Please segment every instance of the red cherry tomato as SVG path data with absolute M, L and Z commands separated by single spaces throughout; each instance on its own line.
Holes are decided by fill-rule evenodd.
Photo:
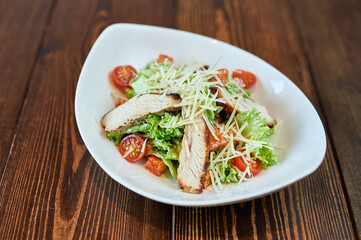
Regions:
M 144 142 L 145 142 L 143 138 L 135 134 L 131 134 L 122 139 L 122 140 L 119 146 L 119 151 L 124 158 L 128 161 L 130 162 L 134 162 L 138 161 L 143 158 L 146 152 L 147 148 L 147 146 L 146 145 L 143 151 L 141 151 L 143 147 Z
M 228 70 L 226 69 L 218 69 L 217 71 L 217 75 L 219 79 L 220 79 L 223 84 L 224 85 L 228 83 Z M 212 78 L 208 80 L 211 82 L 217 81 L 215 77 L 212 77 Z
M 224 85 L 228 83 L 228 70 L 226 69 L 219 69 L 217 74 L 218 78 L 221 80 Z
M 253 176 L 257 174 L 262 170 L 262 166 L 260 160 L 256 159 L 255 162 L 255 163 L 248 161 L 249 165 L 248 165 L 245 162 L 241 156 L 239 156 L 235 158 L 234 161 L 235 166 L 240 170 L 244 172 L 246 169 L 249 166 L 249 169 Z
M 137 73 L 137 72 L 132 66 L 128 65 L 122 65 L 124 66 L 119 66 L 115 67 L 112 73 L 112 79 L 115 85 L 120 88 L 129 87 L 131 87 L 130 86 L 129 82 L 134 78 L 136 77 Z
M 161 54 L 157 57 L 159 58 L 155 61 L 158 63 L 162 63 L 165 62 L 166 59 L 167 61 L 173 63 L 173 58 L 170 57 L 166 55 L 162 54 Z
M 233 70 L 232 77 L 242 88 L 249 89 L 253 87 L 255 85 L 256 81 L 256 77 L 253 73 L 239 69 L 238 69 L 234 71 Z
M 117 106 L 121 105 L 127 101 L 125 100 L 120 98 L 116 100 L 118 101 L 115 102 L 115 107 L 119 107 Z

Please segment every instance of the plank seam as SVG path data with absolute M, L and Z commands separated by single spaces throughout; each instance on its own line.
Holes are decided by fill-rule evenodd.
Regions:
M 16 139 L 18 127 L 21 117 L 25 107 L 28 95 L 30 83 L 34 73 L 36 64 L 39 60 L 41 51 L 43 47 L 46 33 L 51 21 L 51 18 L 53 14 L 56 4 L 58 0 L 53 0 L 49 10 L 48 16 L 46 18 L 45 24 L 40 39 L 38 48 L 36 52 L 36 56 L 31 66 L 29 76 L 27 79 L 27 83 L 23 97 L 21 105 L 21 109 L 18 114 L 15 125 L 13 129 L 13 137 L 11 141 L 11 145 L 9 149 L 4 155 L 3 159 L 2 164 L 0 167 L 0 183 L 2 179 L 4 174 L 7 163 L 12 153 L 13 147 Z
M 319 94 L 314 94 L 316 95 L 316 99 L 319 105 L 320 113 L 323 118 L 323 122 L 325 131 L 330 143 L 330 149 L 335 159 L 337 170 L 340 176 L 340 181 L 342 189 L 343 190 L 347 209 L 350 216 L 351 224 L 355 239 L 359 239 L 358 236 L 358 231 L 356 223 L 349 198 L 349 194 L 347 190 L 343 175 L 341 166 L 339 162 L 339 157 L 338 157 L 334 142 L 331 136 L 329 124 L 325 112 L 324 107 Z M 298 18 L 296 16 L 295 25 L 299 34 L 299 38 L 301 39 L 300 43 L 307 65 L 311 79 L 311 81 L 317 93 L 320 89 L 315 79 L 314 69 L 312 67 L 311 61 L 305 43 L 306 41 L 302 33 L 299 22 Z M 293 1 L 291 1 L 291 8 L 294 13 L 296 12 L 295 7 Z
M 176 237 L 176 207 L 174 204 L 172 207 L 172 217 L 171 234 L 171 239 L 174 240 Z M 179 2 L 178 0 L 173 0 L 173 3 L 172 3 L 174 7 L 173 10 L 173 25 L 175 29 L 179 29 L 177 22 L 178 16 Z
M 171 235 L 171 239 L 174 240 L 175 238 L 175 214 L 176 216 L 175 211 L 175 207 L 173 204 L 172 209 L 172 224 Z

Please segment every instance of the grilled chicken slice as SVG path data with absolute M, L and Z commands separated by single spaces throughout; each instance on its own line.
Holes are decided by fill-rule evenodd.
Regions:
M 209 138 L 209 131 L 204 120 L 202 116 L 196 118 L 197 123 L 186 125 L 182 142 L 182 148 L 180 153 L 179 160 L 178 174 L 177 178 L 179 186 L 186 192 L 191 193 L 201 193 L 205 187 L 205 183 L 207 171 L 208 164 L 209 150 L 208 146 Z
M 115 108 L 103 116 L 101 123 L 102 127 L 108 132 L 118 132 L 126 129 L 133 125 L 138 124 L 144 120 L 144 118 L 151 114 L 153 114 L 165 111 L 170 111 L 180 109 L 180 107 L 174 107 L 174 105 L 180 103 L 182 98 L 177 94 L 164 95 L 155 93 L 149 93 L 147 94 L 139 95 L 132 98 L 123 104 Z
M 276 120 L 270 116 L 266 108 L 263 106 L 246 98 L 242 100 L 242 101 L 239 105 L 237 110 L 236 111 L 236 115 L 240 112 L 247 111 L 251 111 L 253 107 L 254 108 L 259 112 L 260 112 L 260 117 L 265 119 L 269 127 L 273 127 L 276 123 Z M 234 105 L 231 104 L 227 102 L 228 103 L 219 103 L 221 102 L 217 103 L 224 108 L 222 109 L 229 114 L 231 114 L 232 113 L 234 109 Z M 218 89 L 214 86 L 211 90 L 214 95 L 216 93 Z M 221 91 L 218 91 L 218 94 L 217 98 L 224 98 Z
M 209 134 L 209 142 L 208 147 L 209 145 L 209 151 L 216 151 L 226 146 L 228 142 L 227 141 L 220 132 L 218 128 L 215 125 L 214 127 L 214 132 L 218 139 L 218 140 L 214 137 L 212 133 Z

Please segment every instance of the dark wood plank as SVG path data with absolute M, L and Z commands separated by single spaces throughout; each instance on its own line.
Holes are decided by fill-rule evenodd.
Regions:
M 40 45 L 48 17 L 53 1 L 42 0 L 24 1 L 26 2 L 1 0 L 0 3 L 0 89 L 0 131 L 1 135 L 0 144 L 0 177 L 1 177 L 11 145 L 17 122 L 23 103 L 31 73 L 33 69 Z
M 173 26 L 172 2 L 164 1 L 117 1 L 59 0 L 56 5 L 33 76 L 31 80 L 11 152 L 0 182 L 1 189 L 0 208 L 0 237 L 6 239 L 10 238 L 21 239 L 27 238 L 64 239 L 77 238 L 88 239 L 169 239 L 171 233 L 172 207 L 146 199 L 126 189 L 108 177 L 89 155 L 78 133 L 74 117 L 74 97 L 77 80 L 84 60 L 97 36 L 109 23 L 125 21 L 167 26 Z M 156 4 L 156 13 L 153 12 Z
M 175 208 L 175 226 L 174 230 L 177 239 L 199 238 L 210 239 L 224 238 L 259 239 L 349 239 L 355 236 L 353 230 L 341 181 L 332 147 L 328 144 L 327 154 L 322 165 L 314 174 L 283 190 L 260 199 L 230 206 L 214 208 Z M 280 70 L 297 84 L 309 98 L 322 116 L 322 110 L 319 106 L 318 98 L 311 77 L 309 65 L 295 19 L 292 5 L 290 1 L 267 1 L 263 0 L 249 1 L 228 0 L 224 1 L 179 1 L 177 24 L 178 28 L 203 34 L 230 42 L 255 54 L 267 61 Z
M 337 158 L 342 170 L 342 174 L 345 184 L 358 230 L 359 237 L 361 237 L 361 189 L 359 172 L 361 172 L 360 158 L 361 152 L 361 130 L 359 122 L 361 115 L 361 59 L 360 55 L 361 51 L 361 2 L 350 0 L 341 1 L 329 0 L 315 1 L 293 1 L 296 9 L 296 16 L 300 26 L 300 31 L 305 43 L 305 47 L 316 86 L 322 102 L 322 107 L 326 117 L 325 122 L 329 129 L 333 147 L 336 151 Z M 299 14 L 299 13 L 307 12 L 307 14 Z

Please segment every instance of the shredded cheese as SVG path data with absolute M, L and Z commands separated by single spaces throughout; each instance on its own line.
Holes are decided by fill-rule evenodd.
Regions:
M 148 139 L 147 137 L 142 146 L 141 153 L 144 153 L 146 145 Z
M 126 158 L 134 149 L 135 148 L 131 147 L 130 148 L 123 156 L 123 158 Z
M 183 100 L 174 106 L 182 109 L 180 116 L 173 117 L 164 127 L 172 128 L 197 123 L 197 117 L 202 116 L 210 132 L 215 139 L 219 140 L 214 129 L 214 125 L 218 128 L 221 134 L 227 140 L 227 145 L 215 156 L 214 152 L 210 152 L 208 169 L 213 189 L 217 192 L 221 192 L 223 189 L 220 177 L 225 177 L 220 169 L 220 166 L 226 166 L 233 159 L 237 156 L 250 158 L 250 153 L 256 148 L 264 146 L 268 147 L 265 142 L 257 141 L 250 139 L 243 135 L 243 131 L 247 127 L 247 123 L 240 125 L 236 119 L 236 113 L 244 111 L 247 101 L 240 95 L 231 95 L 224 86 L 221 80 L 217 75 L 217 71 L 214 65 L 206 70 L 202 68 L 202 64 L 195 65 L 157 64 L 159 71 L 152 75 L 147 80 L 151 84 L 144 90 L 147 92 L 158 92 L 164 95 L 172 93 L 178 93 Z M 225 124 L 219 124 L 208 116 L 207 110 L 215 112 L 220 108 L 214 103 L 221 103 L 229 105 L 233 110 L 228 120 Z M 232 165 L 238 173 L 239 182 L 246 181 L 248 176 L 252 176 L 249 167 L 243 172 Z M 217 92 L 213 95 L 209 88 L 217 88 Z M 187 156 L 191 156 L 188 147 L 186 147 Z M 146 148 L 144 142 L 142 152 Z M 212 77 L 216 81 L 209 81 Z M 185 138 L 185 146 L 188 146 Z M 240 149 L 236 146 L 244 146 Z M 124 157 L 128 154 L 129 150 Z

